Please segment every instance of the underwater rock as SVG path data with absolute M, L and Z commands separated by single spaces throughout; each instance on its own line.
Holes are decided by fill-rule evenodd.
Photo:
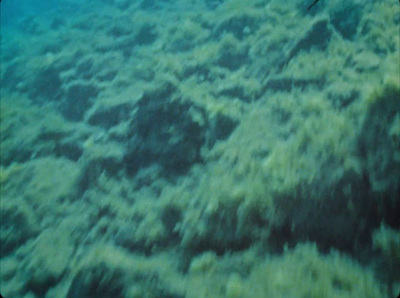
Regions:
M 40 229 L 37 219 L 33 210 L 24 200 L 17 198 L 11 199 L 2 191 L 1 205 L 0 208 L 2 218 L 2 222 L 0 231 L 1 251 L 1 255 L 4 256 L 13 251 L 29 239 L 37 235 Z M 3 173 L 1 178 L 4 179 Z

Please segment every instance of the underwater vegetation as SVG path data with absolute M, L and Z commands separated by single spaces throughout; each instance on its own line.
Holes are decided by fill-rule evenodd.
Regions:
M 356 1 L 197 0 L 189 2 L 182 0 L 157 1 L 91 0 L 82 4 L 71 0 L 49 13 L 22 15 L 11 23 L 2 23 L 0 62 L 1 105 L 0 116 L 0 190 L 1 202 L 0 293 L 6 297 L 230 297 L 300 297 L 394 297 L 400 289 L 399 263 L 400 165 L 400 87 L 398 17 L 397 3 L 386 1 L 363 3 Z

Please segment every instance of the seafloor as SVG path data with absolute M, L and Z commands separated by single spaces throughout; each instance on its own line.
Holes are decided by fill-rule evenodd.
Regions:
M 49 13 L 27 15 L 1 27 L 1 229 L 0 292 L 6 297 L 54 297 L 255 298 L 394 297 L 400 287 L 400 9 L 397 0 L 364 1 L 354 0 L 319 1 L 308 11 L 309 1 L 255 0 L 102 0 L 66 1 Z M 8 13 L 2 9 L 2 21 Z

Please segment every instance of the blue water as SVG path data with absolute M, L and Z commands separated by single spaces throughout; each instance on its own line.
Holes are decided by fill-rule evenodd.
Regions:
M 1 17 L 2 25 L 7 25 L 14 24 L 24 18 L 31 16 L 35 16 L 40 18 L 44 17 L 48 14 L 57 11 L 60 4 L 67 1 L 53 0 L 36 1 L 30 0 L 24 0 L 20 1 L 10 0 L 3 0 L 1 3 Z
M 14 0 L 3 0 L 1 3 L 1 23 L 3 30 L 7 30 L 2 26 L 18 26 L 18 23 L 27 18 L 34 17 L 45 21 L 50 20 L 56 16 L 63 16 L 69 18 L 73 18 L 75 14 L 84 12 L 87 6 L 87 2 L 92 2 L 91 6 L 93 7 L 93 1 L 85 1 L 69 0 L 45 0 L 41 1 L 27 0 L 18 1 Z

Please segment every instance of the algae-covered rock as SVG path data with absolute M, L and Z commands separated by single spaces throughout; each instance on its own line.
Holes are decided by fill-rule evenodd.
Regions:
M 100 296 L 105 297 L 182 297 L 184 283 L 175 268 L 174 259 L 163 256 L 147 258 L 139 255 L 131 254 L 124 250 L 110 245 L 96 245 L 83 259 L 81 263 L 74 270 L 68 293 L 66 297 L 70 298 L 79 297 L 96 297 Z
M 164 82 L 161 86 L 153 90 L 146 92 L 138 103 L 137 112 L 130 128 L 129 135 L 130 138 L 127 153 L 125 159 L 127 166 L 128 173 L 135 173 L 138 168 L 149 166 L 153 164 L 160 164 L 167 172 L 174 173 L 184 173 L 192 165 L 201 160 L 200 149 L 205 141 L 205 131 L 204 127 L 194 120 L 188 110 L 197 108 L 186 103 L 181 103 L 176 94 L 176 86 L 169 82 Z
M 253 270 L 248 281 L 248 284 L 255 297 L 355 297 L 386 297 L 380 285 L 374 278 L 372 272 L 365 269 L 350 259 L 337 252 L 332 252 L 328 255 L 323 255 L 319 253 L 315 245 L 309 244 L 299 244 L 295 249 L 286 251 L 282 257 L 267 259 Z
M 32 254 L 26 266 L 27 282 L 28 287 L 34 291 L 40 293 L 46 290 L 60 280 L 65 272 L 69 267 L 74 250 L 74 246 L 68 234 L 61 234 L 54 229 L 49 229 L 41 233 L 37 238 L 32 245 Z
M 45 107 L 39 108 L 31 104 L 25 96 L 8 95 L 2 96 L 0 119 L 0 129 L 1 141 L 0 145 L 1 155 L 0 163 L 4 166 L 7 166 L 14 162 L 22 163 L 38 157 L 57 156 L 62 156 L 73 161 L 79 159 L 81 152 L 79 144 L 73 140 L 72 133 L 74 132 L 73 127 L 52 109 Z
M 400 116 L 400 84 L 392 82 L 384 85 L 380 88 L 376 89 L 370 96 L 367 102 L 368 112 L 364 121 L 363 130 L 360 137 L 360 143 L 361 151 L 366 160 L 366 164 L 373 190 L 379 192 L 390 191 L 393 193 L 400 187 L 398 178 L 400 173 L 400 162 L 395 159 L 398 154 L 398 142 L 396 139 L 398 120 Z
M 80 170 L 76 163 L 66 159 L 60 158 L 60 159 L 49 157 L 47 158 L 40 158 L 21 164 L 15 164 L 9 167 L 5 170 L 6 176 L 2 182 L 2 193 L 6 197 L 21 197 L 27 202 L 29 206 L 33 206 L 36 214 L 42 218 L 43 215 L 56 214 L 63 211 L 60 206 L 60 202 L 75 198 L 78 192 L 78 181 Z
M 392 229 L 382 224 L 381 227 L 375 230 L 373 234 L 373 246 L 381 251 L 384 256 L 394 261 L 400 262 L 400 231 Z
M 225 256 L 213 260 L 213 270 L 190 272 L 186 297 L 221 297 L 235 298 L 290 297 L 294 298 L 307 297 L 319 298 L 324 297 L 344 297 L 349 298 L 354 297 L 385 298 L 387 297 L 379 281 L 375 279 L 372 272 L 362 267 L 353 260 L 335 251 L 325 255 L 320 253 L 314 243 L 303 243 L 298 245 L 293 249 L 286 249 L 282 255 L 276 256 L 263 256 L 245 253 L 237 257 L 242 261 L 251 256 L 253 260 L 249 268 L 244 261 L 241 266 L 235 266 L 235 256 Z
M 10 197 L 1 192 L 1 204 L 0 209 L 2 222 L 0 231 L 1 251 L 2 256 L 7 254 L 23 244 L 24 242 L 38 234 L 39 230 L 39 225 L 34 211 L 23 199 Z
M 390 81 L 375 90 L 370 96 L 366 102 L 367 112 L 359 139 L 360 153 L 364 160 L 364 164 L 369 183 L 375 200 L 379 206 L 380 218 L 385 217 L 387 222 L 394 224 L 399 224 L 398 216 L 400 209 L 400 161 L 399 157 L 400 153 L 398 136 L 399 132 L 400 104 L 400 86 L 398 82 L 394 81 Z
M 396 292 L 400 292 L 400 231 L 387 226 L 383 224 L 381 224 L 380 228 L 375 230 L 374 231 L 372 236 L 373 246 L 375 249 L 379 250 L 382 255 L 383 263 L 382 262 L 383 267 L 382 270 L 384 274 L 385 279 L 387 279 L 388 287 L 388 292 L 394 296 Z

